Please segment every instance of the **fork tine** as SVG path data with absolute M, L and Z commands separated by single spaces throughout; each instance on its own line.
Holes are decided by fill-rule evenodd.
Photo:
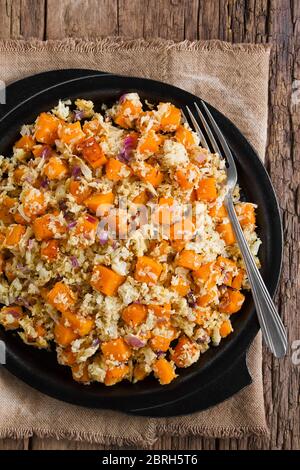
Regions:
M 194 105 L 196 109 L 203 126 L 211 142 L 211 144 L 215 153 L 218 153 L 221 157 L 221 153 L 219 147 L 215 138 L 203 114 L 199 108 L 196 102 L 194 102 Z
M 224 151 L 228 164 L 231 165 L 235 166 L 234 159 L 230 149 L 221 131 L 211 113 L 205 103 L 201 100 L 201 102 L 216 134 Z
M 186 116 L 183 111 L 182 109 L 181 112 L 183 119 L 184 123 L 188 123 L 188 120 Z
M 190 117 L 196 131 L 200 139 L 200 141 L 207 150 L 210 150 L 208 144 L 202 131 L 197 121 L 188 106 L 186 106 L 187 111 Z

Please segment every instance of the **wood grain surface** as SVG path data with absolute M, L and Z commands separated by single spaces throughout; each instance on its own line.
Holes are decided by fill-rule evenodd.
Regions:
M 177 40 L 190 39 L 219 39 L 232 42 L 264 43 L 269 42 L 273 44 L 270 67 L 269 124 L 267 155 L 267 166 L 278 196 L 284 227 L 284 260 L 281 284 L 277 296 L 277 304 L 289 332 L 290 347 L 287 357 L 281 361 L 274 360 L 268 352 L 264 351 L 264 381 L 267 417 L 271 436 L 262 439 L 253 437 L 242 439 L 212 439 L 163 437 L 155 444 L 154 449 L 300 449 L 300 407 L 299 403 L 300 365 L 293 365 L 291 343 L 300 338 L 299 251 L 300 179 L 300 134 L 299 130 L 300 118 L 300 0 L 112 0 L 0 0 L 0 38 L 24 38 L 57 39 L 70 36 L 95 38 L 97 36 L 120 35 L 133 38 L 138 37 L 152 38 L 159 37 Z M 0 449 L 101 449 L 105 446 L 34 438 L 14 441 L 7 439 L 0 442 Z

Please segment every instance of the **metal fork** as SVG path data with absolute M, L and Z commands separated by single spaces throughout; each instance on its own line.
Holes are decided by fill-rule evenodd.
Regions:
M 254 301 L 263 336 L 267 346 L 275 356 L 279 358 L 285 356 L 287 349 L 287 338 L 285 329 L 270 295 L 258 269 L 243 232 L 234 208 L 232 194 L 237 182 L 237 171 L 233 156 L 229 147 L 223 135 L 211 113 L 205 103 L 201 100 L 202 105 L 210 124 L 210 126 L 196 102 L 194 103 L 196 114 L 200 119 L 200 123 L 195 117 L 188 106 L 185 107 L 203 146 L 210 150 L 208 143 L 201 129 L 201 123 L 205 131 L 213 151 L 227 160 L 227 184 L 228 190 L 224 202 L 231 223 L 241 252 L 243 257 L 252 291 Z M 221 151 L 215 138 L 214 133 L 217 137 L 223 151 Z M 183 112 L 185 120 L 187 119 Z

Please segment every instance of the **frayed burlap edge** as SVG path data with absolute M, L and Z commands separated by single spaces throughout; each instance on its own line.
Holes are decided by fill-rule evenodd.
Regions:
M 198 426 L 190 428 L 185 434 L 182 429 L 182 426 L 178 424 L 174 425 L 170 424 L 166 425 L 162 425 L 158 424 L 156 430 L 158 436 L 164 436 L 168 434 L 172 434 L 174 436 L 178 436 L 182 437 L 187 436 L 194 436 L 210 438 L 235 438 L 237 439 L 246 437 L 250 435 L 260 436 L 261 437 L 268 436 L 270 432 L 268 428 L 263 426 L 241 426 L 236 428 L 230 427 L 218 427 L 214 429 L 210 427 L 202 426 Z
M 66 430 L 54 431 L 47 429 L 37 428 L 33 427 L 29 429 L 20 427 L 18 428 L 2 429 L 0 432 L 0 439 L 26 439 L 33 437 L 37 437 L 43 439 L 53 439 L 61 440 L 65 439 L 70 441 L 83 442 L 87 442 L 91 444 L 114 445 L 119 447 L 126 446 L 136 446 L 147 449 L 151 447 L 158 440 L 159 436 L 156 429 L 156 424 L 154 420 L 149 423 L 147 431 L 143 437 L 139 438 L 117 437 L 112 435 L 94 432 L 79 431 L 73 430 Z
M 17 52 L 48 51 L 57 52 L 61 51 L 95 53 L 108 50 L 113 51 L 119 50 L 140 51 L 146 49 L 161 50 L 192 51 L 209 51 L 218 49 L 227 52 L 255 54 L 259 52 L 265 53 L 266 51 L 270 51 L 271 47 L 269 44 L 233 44 L 219 40 L 193 41 L 186 40 L 179 42 L 159 38 L 150 40 L 140 39 L 130 39 L 119 37 L 108 37 L 106 38 L 95 38 L 91 41 L 86 38 L 78 39 L 72 38 L 68 38 L 61 40 L 48 40 L 44 41 L 33 38 L 26 40 L 4 40 L 0 41 L 0 52 Z

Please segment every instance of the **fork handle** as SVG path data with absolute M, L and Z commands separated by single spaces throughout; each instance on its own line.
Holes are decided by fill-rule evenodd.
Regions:
M 236 214 L 230 191 L 226 196 L 224 202 L 241 252 L 243 257 L 252 291 L 254 301 L 259 321 L 264 339 L 271 352 L 278 358 L 282 357 L 286 354 L 287 348 L 287 338 L 285 329 L 275 306 L 258 269 L 243 232 Z

